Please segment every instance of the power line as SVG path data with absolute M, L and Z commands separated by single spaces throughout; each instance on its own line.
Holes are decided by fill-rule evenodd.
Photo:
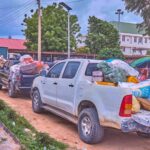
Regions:
M 33 0 L 31 3 L 31 1 L 27 3 L 26 3 L 23 8 L 19 8 L 13 11 L 8 12 L 8 14 L 3 17 L 1 17 L 0 21 L 4 21 L 2 20 L 7 19 L 10 17 L 12 17 L 11 15 L 18 14 L 18 12 L 21 10 L 25 10 L 23 9 L 28 7 L 29 5 L 30 7 L 33 2 Z M 12 19 L 13 18 L 11 18 L 11 19 Z
M 21 7 L 25 7 L 23 6 L 28 2 L 30 2 L 34 0 L 29 0 L 24 3 L 20 5 L 13 6 L 9 7 L 0 7 L 0 9 L 12 9 Z
M 66 3 L 76 3 L 77 2 L 78 3 L 78 2 L 82 2 L 86 0 L 72 0 L 72 1 L 65 1 Z M 49 2 L 49 0 L 45 0 L 45 2 L 42 2 L 43 4 L 45 3 L 46 5 Z M 61 2 L 61 0 L 54 0 L 50 2 Z M 46 2 L 47 1 L 47 2 Z
M 14 11 L 9 13 L 6 17 L 1 19 L 0 22 L 1 20 L 0 25 L 5 24 L 5 25 L 10 23 L 14 23 L 17 19 L 18 21 L 18 17 L 22 16 L 30 10 L 32 9 L 31 4 L 31 2 L 27 4 L 23 7 L 25 8 L 18 9 Z M 13 19 L 14 18 L 16 19 Z

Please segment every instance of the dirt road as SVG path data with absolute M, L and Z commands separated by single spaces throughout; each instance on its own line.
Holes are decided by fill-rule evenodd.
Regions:
M 105 136 L 103 142 L 96 145 L 91 146 L 84 143 L 79 139 L 76 126 L 69 122 L 61 118 L 50 113 L 38 114 L 33 113 L 32 111 L 31 100 L 28 98 L 17 98 L 13 99 L 8 97 L 7 95 L 7 91 L 3 90 L 4 91 L 0 91 L 0 99 L 2 99 L 10 106 L 23 116 L 39 131 L 48 133 L 50 136 L 62 142 L 66 143 L 72 147 L 75 147 L 79 149 L 92 150 L 134 150 L 132 149 L 141 150 L 150 150 L 150 140 L 139 137 L 135 134 L 134 133 L 126 134 L 120 132 L 120 131 L 112 129 L 106 129 L 105 132 Z

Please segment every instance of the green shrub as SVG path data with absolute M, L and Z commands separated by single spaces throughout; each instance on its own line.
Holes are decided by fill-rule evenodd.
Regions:
M 49 137 L 48 134 L 42 133 L 40 133 L 33 127 L 29 123 L 25 118 L 19 115 L 2 101 L 1 99 L 0 102 L 0 120 L 19 140 L 22 146 L 22 150 L 43 150 L 45 146 L 46 150 L 62 150 L 66 149 L 67 146 L 66 145 L 55 140 Z M 25 129 L 28 129 L 30 132 L 31 133 L 25 132 Z

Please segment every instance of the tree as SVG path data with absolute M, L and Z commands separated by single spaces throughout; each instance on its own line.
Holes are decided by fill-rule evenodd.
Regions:
M 46 8 L 42 8 L 42 50 L 45 51 L 67 51 L 67 27 L 67 13 L 63 8 L 61 5 L 57 5 L 55 2 L 53 5 L 49 6 Z M 38 11 L 33 12 L 33 10 L 32 9 L 33 14 L 29 17 L 30 16 L 25 15 L 25 17 L 23 25 L 27 26 L 26 27 L 25 31 L 24 29 L 23 31 L 26 37 L 27 41 L 25 44 L 29 50 L 37 50 L 38 40 L 37 41 L 38 33 Z M 80 31 L 80 27 L 78 23 L 78 19 L 77 16 L 73 15 L 71 15 L 70 17 L 71 39 L 71 49 L 76 48 L 76 36 L 78 36 L 78 32 Z
M 119 35 L 118 31 L 114 28 L 114 26 L 107 22 L 97 18 L 94 16 L 90 16 L 88 22 L 89 25 L 88 29 L 88 33 L 86 41 L 87 48 L 88 47 L 90 48 L 90 52 L 93 53 L 98 54 L 101 49 L 106 48 L 111 48 L 118 47 L 119 43 Z
M 84 46 L 84 47 L 77 48 L 76 51 L 78 53 L 80 53 L 85 54 L 83 53 L 88 54 L 90 53 L 90 49 L 88 47 Z
M 143 30 L 144 29 L 146 34 L 150 35 L 150 14 L 149 16 L 150 12 L 150 1 L 148 0 L 122 0 L 125 1 L 126 9 L 127 10 L 131 12 L 135 12 L 134 13 L 139 15 L 143 18 L 143 22 L 139 24 L 138 25 L 139 30 Z
M 105 59 L 114 58 L 121 59 L 125 59 L 124 56 L 119 47 L 117 48 L 105 48 L 100 50 L 98 57 L 100 59 Z

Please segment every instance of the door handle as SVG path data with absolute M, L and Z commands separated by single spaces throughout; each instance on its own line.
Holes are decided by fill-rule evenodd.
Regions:
M 40 82 L 43 84 L 45 84 L 45 82 L 43 81 Z
M 57 82 L 52 83 L 55 85 L 57 85 Z
M 74 87 L 74 85 L 72 84 L 70 84 L 69 87 Z

